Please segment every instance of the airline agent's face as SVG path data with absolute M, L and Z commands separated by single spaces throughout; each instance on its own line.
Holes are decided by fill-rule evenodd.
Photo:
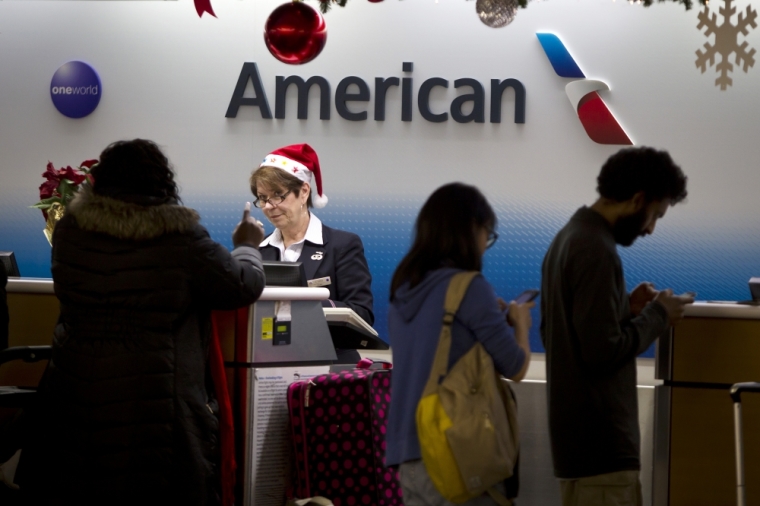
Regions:
M 261 209 L 267 218 L 276 228 L 281 229 L 300 228 L 303 224 L 303 220 L 308 220 L 309 215 L 306 204 L 309 194 L 310 186 L 304 181 L 298 196 L 294 192 L 279 188 L 274 188 L 264 185 L 257 185 L 257 197 L 260 202 L 268 201 Z

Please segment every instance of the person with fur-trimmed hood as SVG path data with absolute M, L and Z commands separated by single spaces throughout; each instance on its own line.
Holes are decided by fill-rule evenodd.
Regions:
M 35 497 L 33 504 L 151 504 L 220 505 L 218 407 L 209 371 L 209 344 L 211 337 L 211 310 L 243 307 L 257 300 L 266 284 L 258 248 L 264 229 L 248 215 L 248 205 L 232 236 L 234 247 L 232 253 L 211 239 L 197 212 L 181 205 L 171 165 L 155 143 L 137 139 L 112 143 L 102 152 L 99 164 L 92 168 L 92 184 L 84 184 L 55 228 L 53 237 L 52 270 L 55 292 L 61 303 L 61 315 L 53 337 L 53 355 L 40 386 L 41 403 L 35 421 L 37 443 L 24 450 L 19 472 L 26 471 L 21 488 L 36 494 L 46 490 L 46 497 Z

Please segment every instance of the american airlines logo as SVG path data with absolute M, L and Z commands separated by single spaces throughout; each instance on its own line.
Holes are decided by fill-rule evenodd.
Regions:
M 589 137 L 594 141 L 601 144 L 626 145 L 632 145 L 633 143 L 597 92 L 610 89 L 606 83 L 598 80 L 587 79 L 560 39 L 555 34 L 538 32 L 536 35 L 556 73 L 561 77 L 576 79 L 565 86 L 566 93 L 584 128 Z

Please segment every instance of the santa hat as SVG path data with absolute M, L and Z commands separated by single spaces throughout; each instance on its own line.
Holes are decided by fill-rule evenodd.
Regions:
M 265 157 L 260 167 L 275 167 L 285 171 L 310 185 L 312 202 L 313 206 L 317 208 L 323 208 L 328 202 L 328 198 L 323 192 L 320 166 L 317 154 L 308 144 L 294 144 L 277 149 Z

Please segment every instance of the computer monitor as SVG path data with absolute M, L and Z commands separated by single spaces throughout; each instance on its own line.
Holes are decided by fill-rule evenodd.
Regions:
M 266 278 L 266 286 L 294 287 L 308 287 L 304 267 L 301 262 L 291 262 L 269 261 L 266 260 L 262 262 Z
M 760 277 L 752 277 L 749 281 L 749 286 L 752 299 L 755 302 L 760 302 Z
M 0 251 L 0 262 L 3 266 L 8 277 L 20 277 L 20 274 L 14 253 L 11 251 Z

